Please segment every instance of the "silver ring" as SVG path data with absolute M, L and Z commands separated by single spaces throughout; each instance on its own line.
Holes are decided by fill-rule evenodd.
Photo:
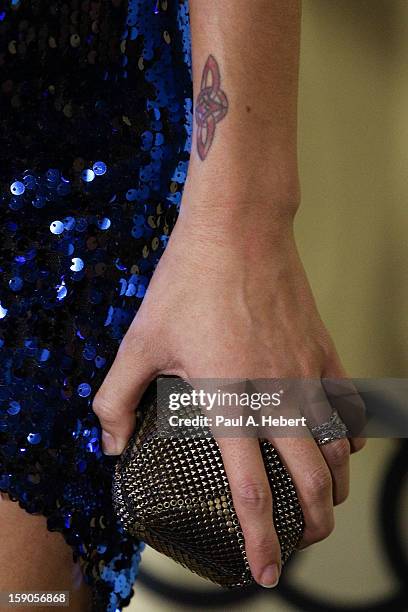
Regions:
M 313 427 L 310 430 L 318 445 L 321 446 L 329 443 L 335 440 L 347 437 L 347 428 L 336 410 L 334 410 L 331 415 L 328 421 Z

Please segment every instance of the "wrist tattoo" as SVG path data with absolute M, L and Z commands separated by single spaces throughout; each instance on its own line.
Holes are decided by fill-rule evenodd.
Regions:
M 226 94 L 220 87 L 221 81 L 220 73 L 218 64 L 215 58 L 210 54 L 203 69 L 200 92 L 197 98 L 195 110 L 195 118 L 197 125 L 197 149 L 200 159 L 204 160 L 207 156 L 213 141 L 215 133 L 216 124 L 224 118 L 228 111 L 228 100 Z

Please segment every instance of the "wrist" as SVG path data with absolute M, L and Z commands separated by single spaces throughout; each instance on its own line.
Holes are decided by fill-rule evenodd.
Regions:
M 217 155 L 212 152 L 211 159 L 206 159 L 203 163 L 193 151 L 191 155 L 183 199 L 190 202 L 189 206 L 197 208 L 197 212 L 218 207 L 236 210 L 247 209 L 248 206 L 261 208 L 267 216 L 281 214 L 285 216 L 290 215 L 294 217 L 299 207 L 301 197 L 300 192 L 300 186 L 296 155 L 287 150 L 276 151 L 271 160 L 267 160 L 266 155 L 260 157 L 250 152 L 242 153 L 238 156 L 234 154 L 233 148 L 225 144 L 222 153 Z
M 300 187 L 297 172 L 287 172 L 283 167 L 269 171 L 265 170 L 261 176 L 257 169 L 234 167 L 227 172 L 209 173 L 207 169 L 192 170 L 190 166 L 183 194 L 180 214 L 188 220 L 190 224 L 210 229 L 216 226 L 228 232 L 233 231 L 240 233 L 251 230 L 270 232 L 283 232 L 293 227 L 294 220 L 300 205 Z
M 206 199 L 199 198 L 195 195 L 190 197 L 188 192 L 183 197 L 177 228 L 184 236 L 188 235 L 193 249 L 205 254 L 211 251 L 214 256 L 217 252 L 222 261 L 231 256 L 237 261 L 269 261 L 277 259 L 294 248 L 294 221 L 298 205 L 298 199 L 268 200 L 229 198 L 226 194 L 220 193 L 218 198 L 207 195 Z

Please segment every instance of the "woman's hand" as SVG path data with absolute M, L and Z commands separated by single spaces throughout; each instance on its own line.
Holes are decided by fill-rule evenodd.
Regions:
M 94 400 L 94 408 L 102 423 L 105 452 L 120 454 L 134 430 L 136 406 L 149 382 L 160 373 L 174 374 L 187 379 L 214 378 L 344 378 L 344 372 L 332 342 L 319 315 L 293 238 L 293 220 L 300 197 L 297 167 L 297 94 L 300 18 L 300 0 L 267 0 L 258 3 L 236 0 L 226 6 L 216 0 L 190 0 L 195 118 L 189 169 L 180 215 L 166 250 L 154 274 L 141 307 L 120 346 L 117 357 Z M 273 500 L 257 439 L 218 439 L 236 510 L 244 533 L 247 556 L 254 578 L 263 586 L 275 586 L 281 569 L 280 548 L 272 517 Z M 278 438 L 272 440 L 293 478 L 305 518 L 303 547 L 323 539 L 334 529 L 333 506 L 344 501 L 348 493 L 350 442 L 345 438 L 318 448 L 313 438 Z M 354 451 L 364 442 L 352 441 Z M 320 388 L 322 403 L 328 401 Z
M 154 274 L 142 305 L 121 344 L 115 360 L 93 402 L 94 409 L 102 424 L 104 449 L 109 454 L 120 454 L 133 432 L 137 405 L 149 382 L 160 373 L 174 374 L 187 379 L 202 378 L 342 378 L 345 374 L 332 341 L 318 313 L 293 237 L 293 215 L 287 212 L 264 215 L 262 206 L 241 206 L 239 215 L 232 215 L 227 202 L 214 203 L 209 215 L 201 205 L 205 202 L 191 185 L 186 185 L 181 214 L 165 251 Z M 265 586 L 275 586 L 280 574 L 280 549 L 272 518 L 272 497 L 257 440 L 248 438 L 218 440 L 237 513 L 243 530 L 250 567 L 257 582 Z M 350 442 L 345 438 L 319 448 L 312 438 L 277 438 L 272 441 L 294 479 L 306 524 L 302 546 L 306 546 L 328 537 L 334 526 L 333 506 L 344 501 L 348 494 Z M 353 450 L 357 450 L 364 442 L 355 440 Z

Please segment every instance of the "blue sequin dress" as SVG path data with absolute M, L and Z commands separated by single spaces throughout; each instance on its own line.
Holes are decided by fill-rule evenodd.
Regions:
M 192 119 L 191 57 L 187 0 L 0 0 L 0 203 L 1 209 L 0 274 L 0 488 L 29 512 L 45 514 L 49 530 L 62 532 L 92 589 L 94 610 L 116 612 L 130 602 L 143 544 L 124 535 L 115 519 L 111 501 L 111 483 L 114 460 L 101 454 L 100 425 L 92 410 L 92 400 L 114 359 L 118 346 L 140 305 L 150 279 L 176 220 L 189 161 Z

